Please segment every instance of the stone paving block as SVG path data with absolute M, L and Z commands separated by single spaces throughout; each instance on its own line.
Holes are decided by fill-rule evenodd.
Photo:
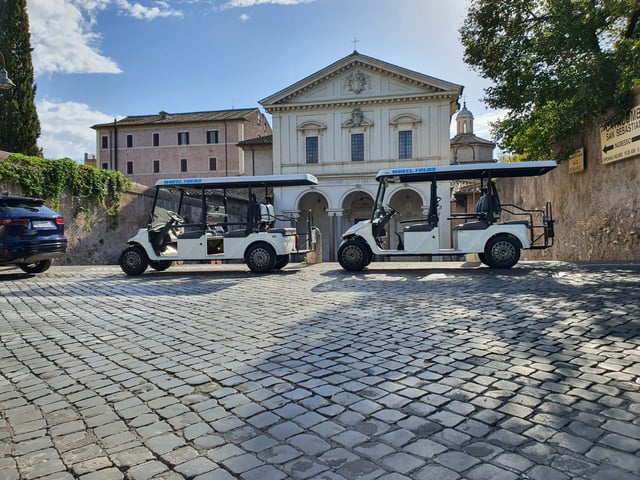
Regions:
M 398 452 L 390 455 L 381 460 L 383 466 L 392 471 L 407 474 L 425 465 L 425 462 L 422 458 L 402 452 Z
M 350 479 L 354 479 L 371 480 L 380 477 L 385 471 L 371 461 L 363 459 L 360 459 L 348 462 L 334 472 L 345 478 Z
M 621 469 L 631 472 L 640 472 L 640 459 L 638 456 L 612 449 L 598 446 L 595 446 L 585 454 L 587 458 L 597 462 L 604 462 L 611 463 Z
M 536 465 L 526 473 L 529 477 L 535 480 L 569 480 L 570 477 L 561 472 L 550 467 L 545 465 Z
M 156 460 L 154 460 L 131 468 L 127 471 L 127 475 L 133 480 L 149 480 L 155 477 L 163 472 L 167 472 L 168 468 L 165 464 Z
M 259 467 L 243 473 L 241 475 L 242 480 L 282 480 L 288 477 L 287 476 L 286 473 L 273 467 L 269 465 L 263 465 Z
M 447 451 L 435 457 L 435 461 L 440 464 L 449 469 L 460 473 L 481 462 L 478 459 L 460 451 Z
M 291 437 L 287 440 L 291 445 L 293 447 L 306 453 L 306 454 L 316 456 L 330 449 L 330 444 L 318 436 L 307 434 L 301 434 Z
M 415 480 L 432 480 L 436 479 L 441 480 L 457 480 L 461 478 L 459 474 L 456 472 L 440 465 L 430 464 L 425 467 L 412 475 Z

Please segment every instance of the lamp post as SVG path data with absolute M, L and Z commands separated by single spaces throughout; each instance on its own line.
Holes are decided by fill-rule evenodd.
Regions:
M 7 90 L 15 87 L 15 85 L 12 81 L 8 76 L 6 69 L 5 60 L 4 55 L 0 51 L 0 62 L 1 66 L 0 71 L 0 89 Z

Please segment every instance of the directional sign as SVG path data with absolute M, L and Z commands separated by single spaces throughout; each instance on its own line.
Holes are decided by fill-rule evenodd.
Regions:
M 628 110 L 624 121 L 612 127 L 601 129 L 602 160 L 603 164 L 609 163 L 631 157 L 636 156 L 640 156 L 640 104 Z

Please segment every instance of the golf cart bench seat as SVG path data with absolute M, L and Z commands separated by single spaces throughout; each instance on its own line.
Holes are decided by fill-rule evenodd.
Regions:
M 474 230 L 483 230 L 489 227 L 489 223 L 485 221 L 478 221 L 474 222 L 468 222 L 454 227 L 453 231 L 460 231 L 467 230 L 465 231 Z M 523 225 L 528 226 L 528 221 L 509 221 L 507 222 L 501 222 L 500 225 L 515 225 L 519 224 Z
M 458 225 L 454 227 L 453 231 L 474 230 L 483 230 L 488 228 L 489 224 L 485 221 L 481 220 L 482 221 L 469 222 Z
M 178 236 L 179 239 L 197 239 L 201 238 L 204 234 L 205 233 L 201 230 L 190 230 L 192 231 L 187 231 L 179 235 Z
M 425 223 L 421 224 L 414 224 L 406 226 L 403 229 L 404 232 L 428 232 L 433 230 L 434 229 L 434 225 Z
M 277 234 L 288 235 L 296 235 L 296 230 L 292 228 L 269 228 L 266 230 L 253 230 L 257 233 L 258 231 Z M 247 230 L 242 229 L 240 230 L 236 230 L 224 233 L 223 237 L 230 238 L 239 238 L 248 236 Z

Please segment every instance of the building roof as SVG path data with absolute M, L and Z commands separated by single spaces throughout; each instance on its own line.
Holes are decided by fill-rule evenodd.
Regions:
M 450 141 L 450 145 L 481 145 L 493 148 L 496 146 L 495 142 L 490 141 L 469 133 L 465 133 L 463 134 L 459 134 L 453 137 Z
M 249 115 L 257 111 L 257 108 L 248 108 L 246 109 L 237 109 L 214 111 L 208 111 L 184 113 L 177 113 L 173 114 L 163 111 L 153 115 L 128 116 L 120 120 L 115 121 L 116 126 L 166 125 L 171 124 L 225 121 L 242 121 L 247 120 Z M 95 129 L 112 127 L 115 122 L 106 123 L 93 125 L 91 128 Z
M 236 145 L 240 147 L 247 146 L 256 146 L 273 145 L 273 135 L 266 135 L 264 136 L 260 136 L 256 138 L 248 139 L 238 142 Z

